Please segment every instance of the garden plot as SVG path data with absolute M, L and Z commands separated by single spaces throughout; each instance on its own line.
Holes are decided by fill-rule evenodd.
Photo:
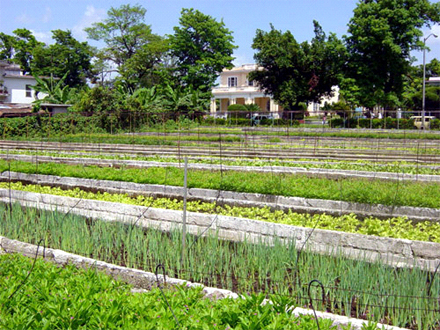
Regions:
M 404 268 L 398 270 L 375 263 L 351 260 L 339 255 L 331 258 L 296 249 L 294 242 L 283 242 L 276 240 L 269 244 L 263 240 L 255 243 L 233 243 L 218 239 L 215 234 L 202 237 L 186 236 L 186 252 L 182 262 L 182 234 L 177 228 L 166 233 L 150 228 L 146 229 L 117 222 L 106 222 L 80 217 L 70 213 L 49 212 L 33 209 L 24 209 L 16 205 L 6 206 L 0 205 L 0 213 L 4 216 L 0 229 L 11 238 L 19 236 L 21 240 L 35 244 L 42 239 L 46 248 L 59 249 L 74 252 L 84 257 L 76 257 L 76 263 L 83 264 L 88 257 L 129 267 L 151 271 L 161 262 L 170 276 L 240 292 L 262 292 L 275 295 L 297 306 L 308 305 L 307 285 L 314 279 L 319 279 L 324 285 L 325 299 L 322 301 L 320 290 L 311 290 L 315 307 L 336 313 L 413 328 L 420 326 L 427 328 L 437 325 L 439 310 L 437 293 L 440 288 L 439 279 L 421 270 Z M 73 257 L 57 251 L 40 249 L 48 258 L 58 258 L 66 261 Z M 2 245 L 11 247 L 11 241 L 3 238 Z M 29 254 L 35 253 L 35 247 L 25 246 Z M 112 267 L 122 275 L 132 273 Z M 16 247 L 21 244 L 12 243 Z
M 338 178 L 373 178 L 383 180 L 419 181 L 434 182 L 440 182 L 440 176 L 436 175 L 404 173 L 405 167 L 401 173 L 385 172 L 377 172 L 373 173 L 369 171 L 320 168 L 279 166 L 275 165 L 263 166 L 258 166 L 211 164 L 190 163 L 187 167 L 191 170 L 228 171 L 258 172 L 265 174 L 287 174 L 294 175 L 299 174 L 314 177 L 320 177 L 337 179 Z M 4 154 L 0 154 L 0 159 L 9 160 L 15 160 L 27 162 L 45 162 L 74 165 L 93 165 L 101 167 L 119 167 L 144 168 L 167 167 L 182 167 L 183 163 L 161 161 L 163 162 L 151 161 L 125 160 L 76 157 L 72 158 L 68 157 L 40 156 L 36 157 L 31 155 Z M 437 168 L 432 169 L 437 171 Z
M 10 206 L 3 211 L 4 217 L 19 212 L 13 202 L 41 209 L 27 212 L 37 221 L 47 225 L 49 220 L 55 224 L 52 230 L 43 226 L 28 242 L 35 243 L 42 237 L 63 249 L 86 256 L 143 269 L 153 267 L 163 260 L 174 276 L 234 290 L 274 292 L 297 298 L 300 304 L 307 303 L 304 285 L 315 277 L 323 281 L 329 298 L 319 309 L 367 318 L 377 314 L 377 320 L 413 328 L 422 322 L 433 328 L 438 326 L 438 287 L 439 243 L 430 242 L 438 237 L 439 184 L 435 182 L 438 176 L 422 176 L 419 167 L 434 172 L 438 159 L 435 144 L 423 147 L 402 143 L 402 149 L 391 152 L 388 141 L 374 150 L 374 142 L 365 148 L 324 146 L 318 138 L 300 148 L 301 141 L 287 148 L 284 138 L 268 137 L 267 143 L 262 143 L 261 148 L 242 140 L 195 141 L 197 145 L 191 146 L 179 138 L 177 145 L 145 147 L 141 145 L 85 144 L 69 145 L 70 153 L 96 153 L 105 157 L 113 153 L 117 157 L 136 154 L 142 157 L 156 154 L 160 151 L 175 160 L 164 167 L 159 162 L 148 168 L 129 168 L 139 166 L 132 159 L 124 162 L 76 157 L 80 165 L 64 165 L 60 156 L 54 164 L 40 153 L 46 147 L 54 152 L 67 150 L 62 143 L 47 143 L 23 144 L 31 154 L 26 155 L 28 162 L 12 160 L 12 154 L 6 154 L 7 161 L 0 161 L 3 174 L 2 201 Z M 385 166 L 390 159 L 399 159 L 406 153 L 413 169 L 417 169 L 416 175 L 390 173 L 389 180 L 376 180 L 387 173 L 354 173 L 334 168 L 315 170 L 308 168 L 294 170 L 313 173 L 312 177 L 288 174 L 289 167 L 277 174 L 271 160 L 313 158 L 369 159 Z M 182 220 L 181 206 L 183 179 L 182 159 L 186 155 L 217 160 L 218 164 L 201 164 L 199 169 L 190 168 L 188 180 L 190 187 L 187 248 L 189 261 L 184 265 L 180 265 L 182 235 L 179 230 Z M 236 165 L 223 163 L 224 158 L 233 161 L 257 161 L 260 156 L 270 162 L 268 167 L 260 166 L 262 171 L 234 171 Z M 12 238 L 21 230 L 36 233 L 37 223 L 18 220 L 21 215 L 16 218 L 17 227 L 11 224 L 2 230 L 13 230 L 5 236 Z M 260 252 L 262 259 L 244 253 L 246 245 L 260 246 L 259 251 L 279 249 L 273 255 Z M 151 245 L 145 245 L 146 232 L 159 228 L 154 253 Z M 75 213 L 87 217 L 81 225 L 68 225 L 66 219 Z M 208 245 L 219 251 L 220 242 L 234 248 L 230 252 L 219 255 L 209 250 Z M 360 222 L 367 226 L 362 235 L 344 232 L 360 228 Z M 104 219 L 121 228 L 113 232 L 99 219 Z M 363 174 L 367 179 L 348 179 L 345 174 Z M 411 240 L 372 236 L 407 235 Z M 52 216 L 43 209 L 64 211 L 64 215 Z M 232 255 L 242 257 L 231 270 Z M 68 233 L 67 238 L 55 238 L 56 231 Z M 306 252 L 318 258 L 306 263 Z M 404 216 L 420 221 L 408 227 L 409 221 Z M 290 211 L 295 207 L 303 213 L 297 216 Z M 24 175 L 25 173 L 52 175 L 57 177 Z M 360 217 L 349 214 L 357 206 Z M 296 219 L 307 219 L 309 228 L 301 227 L 305 221 Z M 75 188 L 68 192 L 54 187 Z M 40 186 L 25 185 L 32 182 L 44 184 Z M 396 290 L 400 282 L 406 291 Z M 370 274 L 366 268 L 379 267 Z M 171 241 L 170 247 L 165 247 L 162 242 Z M 386 221 L 370 217 L 373 213 Z M 419 234 L 425 238 L 414 238 L 415 231 Z M 352 281 L 362 283 L 358 286 L 351 286 Z M 373 304 L 372 296 L 380 297 Z M 76 243 L 69 247 L 69 239 Z M 396 310 L 406 310 L 402 315 Z
M 385 263 L 395 266 L 404 267 L 411 267 L 415 266 L 433 271 L 440 262 L 440 243 L 434 243 L 369 236 L 324 230 L 299 227 L 217 215 L 188 212 L 188 232 L 195 234 L 210 232 L 217 232 L 219 237 L 226 240 L 258 242 L 260 241 L 273 242 L 277 240 L 286 241 L 294 241 L 298 249 L 307 244 L 309 250 L 331 255 L 339 253 L 352 258 L 359 258 L 372 261 L 380 260 Z M 168 231 L 181 226 L 182 220 L 182 211 L 168 210 L 76 198 L 58 196 L 20 191 L 8 191 L 2 188 L 0 192 L 1 200 L 5 203 L 13 203 L 17 202 L 24 206 L 29 206 L 78 214 L 89 217 L 107 219 L 111 221 L 118 221 L 145 227 L 152 227 Z
M 331 200 L 314 199 L 247 193 L 241 193 L 230 191 L 221 191 L 209 189 L 191 188 L 187 190 L 187 197 L 189 201 L 214 202 L 218 204 L 245 207 L 255 207 L 260 208 L 265 207 L 276 210 L 318 214 L 323 213 L 338 216 L 345 214 L 356 214 L 359 218 L 372 217 L 387 219 L 391 217 L 405 217 L 410 220 L 439 222 L 440 216 L 440 209 L 402 206 L 374 205 Z M 118 181 L 100 180 L 19 173 L 6 171 L 1 174 L 0 181 L 7 182 L 20 182 L 45 186 L 59 187 L 63 189 L 71 189 L 78 188 L 85 191 L 102 192 L 117 194 L 126 194 L 134 197 L 141 196 L 162 197 L 182 200 L 184 195 L 184 187 L 164 185 L 152 185 Z
M 123 328 L 137 328 L 146 323 L 162 328 L 172 328 L 177 319 L 180 325 L 205 325 L 209 327 L 234 326 L 239 323 L 255 320 L 263 326 L 300 324 L 309 329 L 319 328 L 312 314 L 318 317 L 320 329 L 331 329 L 337 326 L 344 329 L 357 330 L 374 327 L 390 330 L 397 330 L 401 328 L 380 324 L 367 324 L 365 320 L 356 319 L 292 306 L 287 311 L 288 301 L 272 294 L 270 304 L 263 294 L 241 295 L 239 300 L 237 294 L 227 290 L 205 287 L 200 284 L 176 279 L 115 265 L 49 248 L 42 254 L 36 246 L 0 237 L 0 244 L 9 252 L 17 252 L 18 254 L 1 255 L 4 250 L 0 250 L 0 260 L 3 267 L 1 271 L 9 276 L 0 278 L 0 285 L 7 287 L 0 296 L 0 305 L 20 312 L 3 314 L 0 325 L 10 328 L 20 328 L 24 325 L 34 329 L 41 328 L 49 319 L 64 328 L 98 324 L 102 327 Z M 162 290 L 155 288 L 149 291 L 130 288 L 119 280 L 136 285 L 140 282 L 163 286 Z M 35 260 L 35 264 L 31 267 L 31 261 L 20 254 L 28 255 L 34 258 L 38 254 L 63 267 L 61 272 L 56 266 L 41 260 Z M 27 284 L 17 296 L 27 296 L 28 300 L 19 299 L 11 300 L 9 295 L 20 287 L 21 283 Z M 24 268 L 32 269 L 32 278 L 24 283 L 25 275 L 20 272 Z M 164 311 L 164 298 L 173 302 Z M 66 307 L 59 310 L 53 308 L 54 304 Z M 143 308 L 144 303 L 149 305 L 148 311 Z M 50 299 L 45 293 L 50 288 Z M 230 314 L 241 317 L 231 319 Z M 108 275 L 115 277 L 117 281 L 112 280 Z M 35 313 L 30 316 L 29 310 Z M 87 268 L 82 270 L 76 267 Z M 184 309 L 181 306 L 190 306 Z M 261 314 L 265 315 L 262 320 Z
M 315 137 L 301 137 L 298 132 L 293 132 L 292 135 L 285 135 L 260 137 L 257 141 L 254 136 L 244 138 L 226 134 L 211 137 L 212 141 L 197 140 L 198 136 L 193 134 L 194 142 L 176 140 L 175 136 L 126 136 L 98 135 L 82 136 L 83 143 L 52 142 L 27 142 L 1 141 L 0 146 L 3 150 L 13 150 L 80 151 L 120 154 L 128 153 L 146 156 L 160 155 L 165 156 L 177 155 L 182 156 L 197 156 L 210 155 L 220 157 L 229 157 L 273 159 L 290 159 L 309 158 L 351 160 L 368 160 L 378 162 L 403 161 L 412 161 L 420 163 L 440 163 L 440 150 L 437 141 L 410 139 L 405 138 L 392 140 L 380 139 L 335 138 L 314 136 Z M 282 142 L 285 138 L 288 142 Z M 74 135 L 71 139 L 75 139 Z

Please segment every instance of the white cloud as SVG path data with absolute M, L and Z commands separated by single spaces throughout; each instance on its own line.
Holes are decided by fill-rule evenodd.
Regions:
M 437 35 L 437 38 L 433 38 L 437 40 L 434 41 L 434 40 L 431 42 L 440 43 L 440 26 L 436 25 L 431 28 L 431 33 L 435 33 L 433 34 Z
M 52 17 L 52 12 L 50 7 L 46 7 L 45 10 L 45 12 L 43 16 L 42 17 L 42 22 L 47 23 L 49 22 Z
M 106 9 L 96 9 L 93 5 L 89 5 L 80 21 L 71 29 L 75 37 L 76 38 L 81 41 L 85 41 L 87 39 L 87 35 L 84 31 L 84 28 L 89 27 L 94 23 L 102 21 L 106 16 Z
M 39 32 L 32 30 L 30 30 L 37 40 L 43 42 L 47 44 L 51 44 L 54 42 L 52 38 L 52 33 L 50 32 Z

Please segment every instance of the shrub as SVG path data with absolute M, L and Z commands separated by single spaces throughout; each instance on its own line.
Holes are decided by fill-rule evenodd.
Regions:
M 248 110 L 245 105 L 239 104 L 233 104 L 228 106 L 228 111 L 248 111 Z
M 334 118 L 329 121 L 331 127 L 360 128 L 368 128 L 377 129 L 381 128 L 394 129 L 414 129 L 414 120 L 410 119 L 399 119 L 387 117 L 383 119 L 353 118 L 346 118 L 348 119 L 340 118 Z

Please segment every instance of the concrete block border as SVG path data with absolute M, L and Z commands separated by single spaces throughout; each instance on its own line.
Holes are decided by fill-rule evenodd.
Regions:
M 307 242 L 306 247 L 309 251 L 331 255 L 340 254 L 356 259 L 371 261 L 380 261 L 386 264 L 397 267 L 419 267 L 433 272 L 440 262 L 440 243 L 426 242 L 371 236 L 326 230 L 306 228 L 247 219 L 191 212 L 187 212 L 187 232 L 196 235 L 209 228 L 206 234 L 215 232 L 221 239 L 237 241 L 265 242 L 269 244 L 278 239 L 285 242 L 294 241 L 299 249 Z M 106 221 L 118 221 L 128 223 L 136 223 L 140 226 L 157 228 L 166 231 L 180 227 L 182 222 L 182 211 L 158 209 L 125 204 L 41 194 L 19 191 L 0 189 L 0 201 L 5 203 L 12 202 L 17 202 L 25 206 L 68 212 Z
M 25 243 L 0 236 L 0 254 L 5 253 L 20 253 L 28 257 L 35 257 L 38 251 L 39 256 L 58 265 L 72 264 L 78 267 L 84 268 L 88 268 L 92 267 L 104 272 L 108 275 L 114 278 L 131 284 L 137 288 L 150 289 L 156 286 L 156 274 L 131 268 L 127 268 L 74 254 L 65 252 L 61 250 L 48 248 L 44 249 L 32 244 Z M 236 299 L 241 298 L 238 294 L 231 291 L 210 287 L 206 287 L 199 283 L 195 283 L 166 276 L 158 275 L 160 281 L 165 280 L 167 284 L 174 286 L 177 285 L 184 285 L 188 287 L 202 287 L 206 298 L 217 299 L 231 298 Z M 340 329 L 350 324 L 353 330 L 360 330 L 367 321 L 323 312 L 316 311 L 317 318 L 327 318 L 332 320 L 334 325 Z M 314 315 L 312 310 L 297 307 L 288 310 L 296 315 Z M 381 324 L 377 324 L 378 329 L 395 330 L 405 330 L 402 328 Z M 142 290 L 137 291 L 142 293 Z
M 195 188 L 189 188 L 188 193 L 188 199 L 210 202 L 218 202 L 232 205 L 252 207 L 259 207 L 268 206 L 275 209 L 285 210 L 289 209 L 300 212 L 326 213 L 336 215 L 355 213 L 359 216 L 385 218 L 405 216 L 414 221 L 440 221 L 440 209 L 403 206 L 392 206 L 377 204 L 368 204 L 356 203 L 333 200 L 312 199 L 299 197 L 290 197 L 249 193 L 243 193 Z M 55 186 L 67 189 L 75 188 L 105 191 L 111 193 L 126 193 L 130 195 L 147 195 L 155 197 L 183 198 L 183 187 L 151 184 L 142 184 L 130 182 L 63 177 L 47 175 L 39 175 L 4 171 L 0 176 L 0 181 L 19 181 L 36 184 Z

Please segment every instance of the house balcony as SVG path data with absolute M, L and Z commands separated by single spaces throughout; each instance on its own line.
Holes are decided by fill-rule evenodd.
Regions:
M 259 88 L 254 86 L 244 86 L 242 87 L 216 87 L 212 89 L 212 93 L 215 95 L 227 94 L 234 93 L 256 93 L 260 92 Z

